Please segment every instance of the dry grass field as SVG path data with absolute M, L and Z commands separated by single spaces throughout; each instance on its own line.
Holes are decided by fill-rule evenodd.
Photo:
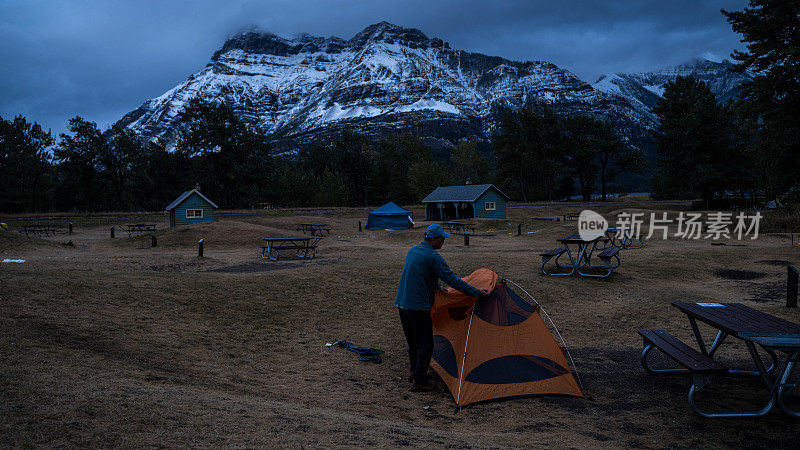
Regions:
M 687 342 L 693 342 L 688 322 L 671 301 L 734 301 L 800 323 L 800 311 L 784 308 L 786 263 L 800 263 L 800 246 L 791 247 L 787 235 L 768 235 L 713 247 L 710 240 L 651 239 L 643 249 L 623 251 L 622 267 L 609 279 L 541 276 L 538 252 L 555 247 L 555 238 L 577 231 L 576 222 L 531 222 L 530 215 L 545 216 L 583 209 L 578 206 L 512 207 L 508 220 L 479 220 L 478 233 L 466 248 L 460 235 L 451 237 L 440 252 L 458 275 L 465 276 L 477 268 L 490 268 L 529 291 L 551 316 L 570 348 L 586 394 L 586 399 L 548 397 L 515 399 L 470 405 L 454 416 L 454 400 L 443 385 L 429 393 L 408 393 L 405 344 L 393 300 L 405 253 L 422 238 L 424 211 L 415 209 L 418 227 L 409 231 L 358 231 L 358 220 L 366 222 L 366 212 L 345 209 L 221 215 L 216 222 L 170 230 L 166 215 L 158 218 L 157 247 L 151 249 L 149 236 L 128 237 L 120 229 L 112 241 L 108 226 L 149 221 L 122 217 L 75 221 L 75 234 L 44 238 L 27 237 L 14 231 L 0 232 L 0 258 L 26 259 L 26 263 L 0 263 L 0 446 L 165 447 L 199 446 L 294 447 L 412 446 L 417 447 L 558 447 L 714 448 L 727 447 L 798 448 L 800 424 L 775 411 L 761 419 L 709 420 L 695 415 L 687 405 L 688 378 L 648 376 L 637 363 L 641 345 L 636 329 L 663 328 Z M 311 261 L 288 258 L 275 262 L 260 259 L 261 237 L 295 235 L 295 222 L 328 222 L 333 230 Z M 709 407 L 760 403 L 761 389 L 756 379 L 715 382 L 697 397 Z M 384 349 L 384 364 L 359 363 L 353 353 L 323 345 L 338 340 Z M 609 217 L 620 210 L 650 212 L 666 206 L 644 201 L 639 204 L 610 204 L 594 208 Z M 750 359 L 744 347 L 731 338 L 720 352 L 724 360 L 745 365 Z M 197 258 L 196 241 L 205 238 L 205 257 Z M 517 223 L 523 223 L 523 234 L 517 237 Z

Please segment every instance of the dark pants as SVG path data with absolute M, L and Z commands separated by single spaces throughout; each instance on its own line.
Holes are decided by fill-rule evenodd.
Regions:
M 408 345 L 408 349 L 410 364 L 410 371 L 413 375 L 414 383 L 425 383 L 433 351 L 433 336 L 432 323 L 430 311 L 413 310 L 398 308 L 403 329 Z

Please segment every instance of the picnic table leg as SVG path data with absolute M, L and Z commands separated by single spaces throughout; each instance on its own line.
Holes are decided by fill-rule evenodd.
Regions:
M 699 349 L 702 354 L 706 356 L 710 356 L 706 348 L 702 335 L 701 335 L 695 319 L 689 315 L 689 321 L 696 339 L 698 343 Z
M 772 410 L 776 402 L 776 397 L 771 391 L 767 404 L 760 410 L 756 411 L 734 412 L 723 412 L 711 413 L 700 410 L 696 403 L 695 394 L 704 388 L 710 382 L 711 376 L 696 374 L 693 377 L 692 384 L 688 396 L 688 402 L 691 408 L 699 415 L 706 418 L 733 418 L 756 417 L 764 416 Z
M 613 272 L 613 268 L 610 266 L 596 266 L 590 263 L 591 253 L 593 252 L 595 243 L 592 243 L 591 247 L 587 244 L 579 244 L 580 253 L 579 260 L 583 259 L 582 264 L 576 265 L 576 270 L 580 276 L 596 277 L 600 277 L 604 278 L 610 276 Z M 607 270 L 607 272 L 603 274 L 594 274 L 582 271 L 579 269 L 587 267 L 585 266 L 598 269 Z
M 702 354 L 713 358 L 714 355 L 729 334 L 719 330 L 710 348 L 706 348 L 704 340 L 700 332 L 696 321 L 693 317 L 689 317 L 690 324 L 698 344 L 698 347 Z M 765 373 L 772 373 L 775 369 L 778 363 L 776 353 L 770 350 L 766 350 L 771 359 L 771 365 L 765 369 Z M 730 369 L 729 373 L 737 375 L 756 376 L 760 376 L 760 371 L 745 370 L 737 369 Z
M 790 376 L 798 359 L 800 353 L 796 352 L 792 352 L 787 359 L 787 363 L 782 373 L 779 378 L 777 385 L 777 399 L 779 407 L 788 415 L 795 418 L 800 418 L 800 412 L 796 412 L 789 409 L 786 405 L 785 400 L 797 386 L 799 382 L 791 383 L 787 383 Z
M 571 253 L 570 248 L 569 250 L 569 245 L 565 243 L 564 245 L 571 264 L 571 269 L 568 273 L 562 274 L 557 274 L 560 275 L 571 275 L 575 273 L 577 269 L 577 265 L 574 258 Z
M 711 346 L 711 347 L 708 351 L 708 356 L 712 357 L 728 335 L 724 331 L 720 330 L 717 334 L 714 341 Z
M 748 340 L 745 342 L 750 353 L 756 366 L 759 375 L 762 381 L 765 385 L 770 390 L 774 389 L 774 384 L 770 378 L 769 373 L 771 372 L 766 368 L 765 368 L 760 356 L 754 343 Z M 772 365 L 774 366 L 769 368 L 774 368 L 775 364 Z M 788 365 L 788 359 L 787 362 Z

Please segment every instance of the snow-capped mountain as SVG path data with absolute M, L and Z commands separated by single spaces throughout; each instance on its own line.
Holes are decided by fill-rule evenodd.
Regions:
M 224 102 L 247 123 L 266 133 L 282 148 L 321 140 L 345 128 L 373 135 L 407 132 L 447 145 L 465 137 L 483 139 L 492 131 L 494 112 L 503 107 L 515 108 L 532 103 L 543 103 L 559 113 L 584 113 L 616 121 L 634 138 L 653 126 L 652 119 L 615 92 L 603 92 L 550 62 L 536 61 L 521 62 L 453 49 L 439 38 L 429 38 L 419 30 L 382 22 L 367 27 L 351 39 L 325 38 L 302 34 L 287 39 L 269 33 L 247 32 L 227 40 L 204 68 L 179 85 L 124 116 L 119 122 L 145 139 L 159 139 L 171 147 L 178 137 L 177 116 L 188 100 L 196 96 Z
M 680 76 L 691 76 L 704 82 L 714 94 L 719 102 L 724 102 L 737 96 L 740 91 L 739 85 L 752 79 L 747 73 L 731 72 L 732 64 L 729 60 L 718 62 L 702 59 L 698 59 L 686 64 L 665 68 L 657 71 L 645 73 L 620 73 L 610 76 L 601 76 L 593 85 L 594 89 L 613 95 L 619 95 L 627 99 L 631 105 L 643 115 L 649 117 L 653 122 L 657 120 L 651 111 L 663 95 L 664 85 Z

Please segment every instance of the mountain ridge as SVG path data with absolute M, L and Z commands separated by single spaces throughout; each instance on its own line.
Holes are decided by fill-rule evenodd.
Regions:
M 188 100 L 196 96 L 225 103 L 247 124 L 265 133 L 281 149 L 289 149 L 330 138 L 345 129 L 376 136 L 400 132 L 414 133 L 436 145 L 447 147 L 461 139 L 488 140 L 495 126 L 497 111 L 542 103 L 560 114 L 587 114 L 617 123 L 632 143 L 646 142 L 656 122 L 647 105 L 653 99 L 639 92 L 643 85 L 634 85 L 635 78 L 618 74 L 591 84 L 548 61 L 514 61 L 500 57 L 453 49 L 442 39 L 428 37 L 419 29 L 379 22 L 365 28 L 348 40 L 333 36 L 326 38 L 303 33 L 287 38 L 264 32 L 248 31 L 229 38 L 213 55 L 205 67 L 162 95 L 145 102 L 118 122 L 145 140 L 159 139 L 169 147 L 174 146 L 181 127 L 177 115 Z

